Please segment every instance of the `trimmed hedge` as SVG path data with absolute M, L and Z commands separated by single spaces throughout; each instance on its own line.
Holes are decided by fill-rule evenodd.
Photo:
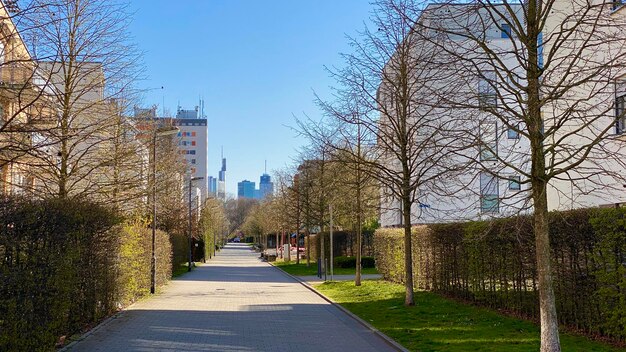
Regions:
M 0 350 L 21 351 L 46 351 L 51 349 L 62 335 L 70 335 L 100 320 L 149 291 L 150 260 L 149 255 L 151 238 L 143 223 L 124 224 L 112 209 L 85 201 L 73 200 L 26 200 L 14 198 L 2 198 L 0 202 Z M 158 279 L 161 284 L 169 278 L 171 246 L 165 233 L 158 232 Z
M 344 231 L 335 231 L 333 234 L 333 249 L 335 257 L 346 256 L 354 256 L 357 248 L 357 238 L 356 233 Z M 320 234 L 310 234 L 309 237 L 303 235 L 305 243 L 305 247 L 309 247 L 310 254 L 313 261 L 320 257 L 320 239 L 324 238 L 325 254 L 326 258 L 330 258 L 330 237 L 329 232 L 323 232 Z M 362 232 L 362 252 L 363 258 L 374 255 L 374 246 L 373 233 Z
M 356 268 L 356 257 L 343 256 L 339 256 L 334 258 L 334 266 L 341 268 Z M 361 257 L 361 264 L 363 268 L 375 268 L 375 261 L 373 257 Z
M 536 265 L 531 216 L 520 216 L 489 221 L 443 224 L 415 227 L 413 231 L 414 282 L 418 289 L 430 290 L 498 309 L 504 310 L 532 318 L 539 318 Z M 559 318 L 561 323 L 592 335 L 602 335 L 624 342 L 626 335 L 626 209 L 587 209 L 550 213 L 550 234 L 552 250 L 554 287 Z M 385 279 L 402 283 L 404 271 L 402 229 L 379 229 L 375 235 L 376 263 L 379 271 Z

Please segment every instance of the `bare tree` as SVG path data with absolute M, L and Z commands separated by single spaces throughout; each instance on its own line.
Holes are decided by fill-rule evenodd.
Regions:
M 129 15 L 125 5 L 115 1 L 79 0 L 35 0 L 36 9 L 21 19 L 31 29 L 25 33 L 37 61 L 37 72 L 42 76 L 49 105 L 56 115 L 56 126 L 42 135 L 42 139 L 54 147 L 38 150 L 40 171 L 34 174 L 39 179 L 37 191 L 62 197 L 91 196 L 110 190 L 111 182 L 120 182 L 121 173 L 113 180 L 105 176 L 118 164 L 114 159 L 120 157 L 120 153 L 110 153 L 119 139 L 120 116 L 133 104 L 132 85 L 139 77 L 141 71 L 138 67 L 139 55 L 131 43 L 127 29 Z
M 456 166 L 449 163 L 449 156 L 454 153 L 454 136 L 444 135 L 442 131 L 452 130 L 446 124 L 451 122 L 441 118 L 434 97 L 424 93 L 424 87 L 441 77 L 441 71 L 426 64 L 436 52 L 416 45 L 415 37 L 411 35 L 413 24 L 407 20 L 404 12 L 383 2 L 377 2 L 372 21 L 377 30 L 373 32 L 366 28 L 358 38 L 350 40 L 354 52 L 343 55 L 346 65 L 343 69 L 330 69 L 331 76 L 337 81 L 335 95 L 331 101 L 319 101 L 329 120 L 329 124 L 338 129 L 345 138 L 325 140 L 335 149 L 351 155 L 358 165 L 357 172 L 365 172 L 382 184 L 382 190 L 386 195 L 387 211 L 399 208 L 401 216 L 397 224 L 401 224 L 404 229 L 406 305 L 414 305 L 413 268 L 411 234 L 412 224 L 420 220 L 412 215 L 414 208 L 437 190 L 437 181 L 443 176 L 450 178 Z M 371 153 L 369 158 L 363 158 L 364 149 Z M 400 1 L 397 5 L 401 6 L 405 3 Z M 349 129 L 357 129 L 356 134 Z
M 225 202 L 225 210 L 229 225 L 228 233 L 233 233 L 240 229 L 243 225 L 248 215 L 253 208 L 258 204 L 258 200 L 254 199 L 246 198 L 239 198 L 237 199 L 230 199 Z
M 38 149 L 47 147 L 48 143 L 39 137 L 41 133 L 50 129 L 53 115 L 45 94 L 45 81 L 42 80 L 32 56 L 22 38 L 23 31 L 33 30 L 34 28 L 20 25 L 21 20 L 27 15 L 37 10 L 37 4 L 30 4 L 26 7 L 19 8 L 15 2 L 7 5 L 0 3 L 0 23 L 2 24 L 0 32 L 0 174 L 2 185 L 2 191 L 22 191 L 28 188 L 33 182 L 31 167 L 33 163 L 31 156 Z
M 447 71 L 428 93 L 439 97 L 439 106 L 447 108 L 452 118 L 464 121 L 467 148 L 460 158 L 471 161 L 475 167 L 474 175 L 481 173 L 480 197 L 482 209 L 500 213 L 497 203 L 509 198 L 507 209 L 522 211 L 533 210 L 541 327 L 541 351 L 559 351 L 560 347 L 555 299 L 552 284 L 551 254 L 548 219 L 548 210 L 618 203 L 624 203 L 623 149 L 626 46 L 626 12 L 620 1 L 536 0 L 493 2 L 488 0 L 463 3 L 453 1 L 432 4 L 389 0 L 387 6 L 404 15 L 416 38 L 415 47 L 433 49 L 439 54 L 428 58 L 428 66 L 445 67 Z M 520 191 L 513 195 L 498 195 L 497 187 L 500 180 L 512 184 Z M 453 93 L 444 87 L 455 86 Z

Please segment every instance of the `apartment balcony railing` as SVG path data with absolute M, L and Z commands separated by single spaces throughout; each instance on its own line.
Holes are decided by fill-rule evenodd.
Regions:
M 32 73 L 33 73 L 32 67 L 28 67 L 26 64 L 12 63 L 6 63 L 0 66 L 0 89 L 3 88 L 18 89 L 26 85 L 31 82 Z

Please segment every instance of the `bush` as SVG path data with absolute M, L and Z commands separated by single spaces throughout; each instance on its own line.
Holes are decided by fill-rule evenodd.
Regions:
M 532 318 L 538 318 L 537 274 L 531 216 L 518 216 L 495 220 L 431 225 L 414 228 L 412 237 L 413 245 L 414 281 L 417 288 L 431 290 L 494 308 L 513 312 Z M 621 209 L 586 209 L 550 213 L 550 234 L 552 250 L 554 288 L 560 322 L 593 335 L 601 335 L 624 341 L 626 337 L 626 234 L 626 210 Z M 380 229 L 375 232 L 376 266 L 386 280 L 404 283 L 404 245 L 402 229 Z
M 356 268 L 356 257 L 340 256 L 334 258 L 334 264 L 336 267 L 343 268 Z
M 356 257 L 346 256 L 340 256 L 334 258 L 334 266 L 341 268 L 356 268 Z M 375 261 L 373 257 L 362 257 L 361 262 L 362 268 L 375 268 Z
M 361 263 L 363 268 L 375 268 L 375 261 L 374 257 L 370 257 L 368 256 L 366 257 L 362 257 L 361 259 Z
M 146 292 L 149 285 L 149 256 L 146 251 L 150 248 L 150 238 L 143 224 L 122 225 L 121 220 L 113 209 L 85 201 L 64 199 L 38 200 L 28 200 L 15 198 L 3 198 L 0 202 L 0 350 L 21 351 L 46 351 L 52 348 L 60 336 L 72 334 L 102 319 Z M 158 233 L 159 280 L 162 284 L 169 275 L 164 271 L 171 255 L 171 247 L 165 233 Z

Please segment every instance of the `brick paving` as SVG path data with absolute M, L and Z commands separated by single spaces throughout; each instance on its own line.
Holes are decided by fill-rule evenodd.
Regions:
M 135 304 L 115 318 L 99 327 L 79 342 L 70 346 L 69 351 L 360 351 L 396 351 L 380 337 L 293 279 L 258 259 L 258 255 L 244 245 L 230 244 L 212 261 L 173 281 L 158 295 Z

